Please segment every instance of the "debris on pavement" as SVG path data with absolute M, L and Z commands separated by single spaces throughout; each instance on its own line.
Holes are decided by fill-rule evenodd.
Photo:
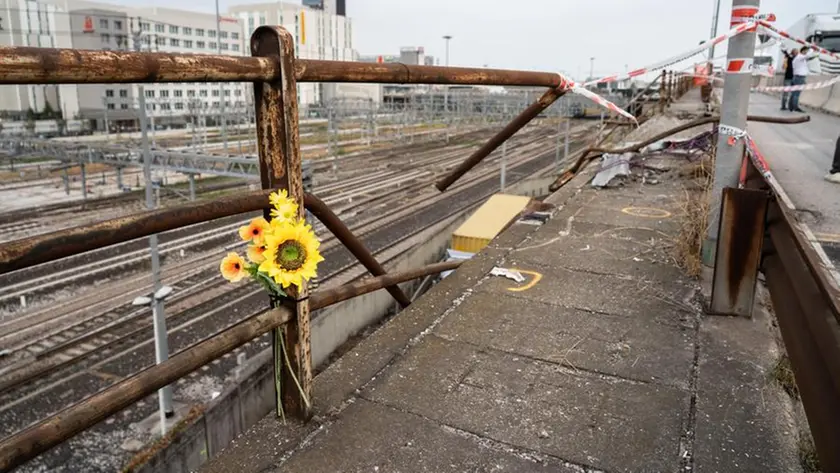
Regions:
M 498 267 L 494 267 L 490 273 L 493 276 L 498 276 L 505 277 L 519 283 L 525 282 L 526 278 L 522 274 L 517 271 L 507 269 Z
M 600 169 L 593 179 L 591 183 L 593 187 L 607 187 L 613 179 L 620 176 L 630 176 L 630 160 L 634 155 L 634 153 L 614 154 L 607 153 L 602 155 Z

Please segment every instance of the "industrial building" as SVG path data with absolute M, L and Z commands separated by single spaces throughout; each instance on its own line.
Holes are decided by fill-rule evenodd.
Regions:
M 260 25 L 281 25 L 294 35 L 296 56 L 300 58 L 341 61 L 357 61 L 358 56 L 353 46 L 353 27 L 351 19 L 346 14 L 345 0 L 304 0 L 303 5 L 277 2 L 235 5 L 229 8 L 229 13 L 242 21 L 246 30 L 250 32 Z M 378 103 L 381 95 L 381 87 L 374 84 L 303 83 L 298 86 L 299 103 L 304 110 L 309 106 L 326 103 L 337 98 L 371 100 Z
M 0 34 L 0 46 L 21 46 L 109 50 L 141 50 L 180 53 L 250 55 L 248 39 L 255 28 L 262 25 L 282 25 L 295 35 L 296 53 L 300 58 L 351 61 L 357 60 L 352 41 L 352 23 L 346 16 L 345 0 L 306 0 L 304 5 L 278 2 L 236 5 L 220 17 L 218 35 L 216 14 L 167 8 L 133 7 L 83 0 L 0 0 L 0 14 L 4 20 Z M 91 121 L 93 128 L 104 129 L 106 121 L 113 127 L 135 128 L 138 122 L 138 85 L 42 85 L 0 86 L 0 111 L 6 119 L 21 120 L 31 113 L 48 118 L 43 112 L 61 110 L 65 119 L 81 118 Z M 215 121 L 213 117 L 250 114 L 252 110 L 253 97 L 250 84 L 224 84 L 189 83 L 185 84 L 148 84 L 144 91 L 147 113 L 159 125 L 181 126 L 198 119 Z M 338 97 L 380 101 L 381 89 L 378 85 L 358 84 L 300 84 L 299 100 L 302 107 L 321 104 Z

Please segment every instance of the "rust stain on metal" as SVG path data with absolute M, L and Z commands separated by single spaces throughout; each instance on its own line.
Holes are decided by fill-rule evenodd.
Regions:
M 762 191 L 747 189 L 725 188 L 723 192 L 720 221 L 720 228 L 715 265 L 712 293 L 711 311 L 716 314 L 749 316 L 752 312 L 755 288 L 760 261 L 766 218 L 767 194 Z

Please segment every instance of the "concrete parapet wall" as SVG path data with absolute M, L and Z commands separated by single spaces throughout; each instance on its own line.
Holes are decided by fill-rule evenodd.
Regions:
M 808 107 L 836 115 L 840 115 L 840 86 L 835 84 L 831 86 L 822 88 L 802 91 L 800 98 L 800 105 Z M 762 76 L 759 82 L 759 86 L 763 87 L 770 86 L 779 86 L 783 85 L 783 80 L 782 76 L 776 76 L 771 78 Z M 838 76 L 822 74 L 816 75 L 808 76 L 807 83 L 811 84 L 826 81 L 836 78 Z M 782 92 L 767 92 L 771 95 L 779 97 Z

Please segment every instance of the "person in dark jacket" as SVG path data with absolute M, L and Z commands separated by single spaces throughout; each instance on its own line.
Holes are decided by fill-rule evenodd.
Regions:
M 785 56 L 784 75 L 784 79 L 783 86 L 791 86 L 793 82 L 793 66 L 792 62 L 793 60 L 799 52 L 795 47 L 788 52 L 783 50 L 782 51 Z M 789 94 L 788 92 L 782 92 L 781 110 L 787 110 L 787 106 Z

